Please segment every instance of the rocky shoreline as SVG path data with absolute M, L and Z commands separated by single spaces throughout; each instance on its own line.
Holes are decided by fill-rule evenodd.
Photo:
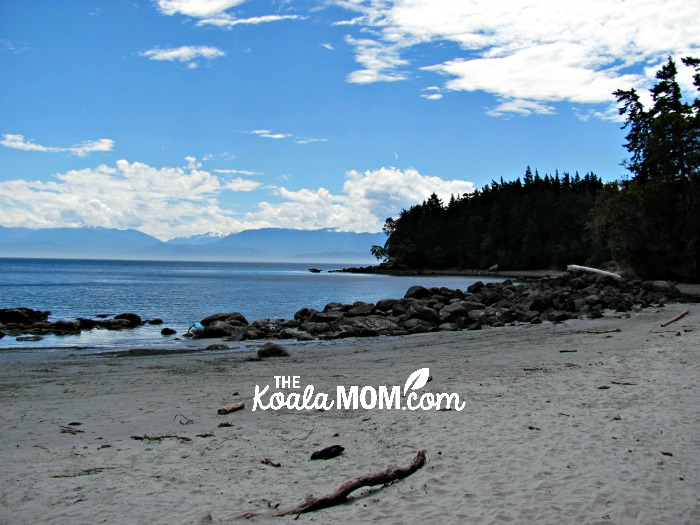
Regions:
M 387 298 L 374 303 L 357 302 L 352 304 L 329 303 L 320 311 L 305 307 L 296 312 L 293 319 L 266 319 L 250 322 L 239 312 L 213 314 L 201 320 L 203 327 L 200 338 L 219 338 L 228 341 L 275 339 L 294 339 L 302 341 L 412 334 L 441 331 L 476 330 L 486 326 L 493 327 L 524 323 L 559 322 L 570 319 L 602 317 L 606 311 L 622 313 L 663 305 L 670 302 L 683 303 L 700 302 L 700 296 L 682 293 L 674 284 L 666 281 L 642 281 L 571 270 L 557 276 L 514 282 L 508 279 L 500 283 L 475 282 L 464 291 L 445 288 L 410 287 L 403 298 Z M 161 324 L 161 319 L 143 320 L 135 313 L 123 313 L 108 319 L 85 319 L 48 321 L 50 313 L 24 308 L 0 309 L 0 336 L 9 335 L 30 341 L 47 334 L 64 335 L 95 329 L 121 330 L 134 328 L 146 323 Z M 165 336 L 174 335 L 176 331 L 165 327 L 161 333 Z
M 46 335 L 75 335 L 97 328 L 109 330 L 122 330 L 134 328 L 145 324 L 158 325 L 164 322 L 158 318 L 143 321 L 138 314 L 126 312 L 116 315 L 112 318 L 105 316 L 99 316 L 95 319 L 87 318 L 78 318 L 74 320 L 67 320 L 49 321 L 51 311 L 42 311 L 24 307 L 0 309 L 0 338 L 7 336 L 14 336 L 19 341 L 39 341 Z

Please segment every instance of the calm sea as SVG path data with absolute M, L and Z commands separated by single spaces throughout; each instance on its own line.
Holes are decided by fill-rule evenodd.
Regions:
M 0 349 L 29 347 L 58 348 L 90 348 L 141 347 L 164 343 L 166 339 L 159 334 L 163 326 L 173 327 L 181 335 L 192 322 L 218 312 L 240 312 L 250 321 L 268 318 L 293 318 L 295 312 L 304 307 L 320 309 L 330 302 L 352 303 L 356 301 L 375 302 L 384 298 L 401 298 L 411 285 L 465 289 L 477 278 L 437 276 L 420 276 L 412 277 L 339 273 L 327 273 L 344 266 L 336 264 L 319 265 L 268 263 L 112 261 L 82 260 L 0 259 L 0 308 L 25 307 L 52 312 L 52 320 L 86 317 L 93 318 L 101 313 L 111 316 L 124 312 L 135 312 L 145 319 L 162 318 L 165 325 L 155 327 L 148 325 L 132 330 L 116 332 L 103 330 L 84 332 L 78 336 L 47 336 L 40 342 L 22 343 L 9 336 L 0 339 Z M 313 266 L 322 269 L 322 273 L 312 273 L 307 270 Z

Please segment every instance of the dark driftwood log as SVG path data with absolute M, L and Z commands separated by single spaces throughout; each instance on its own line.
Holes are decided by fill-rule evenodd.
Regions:
M 402 479 L 414 473 L 424 465 L 426 460 L 425 451 L 421 449 L 408 467 L 402 467 L 392 466 L 387 469 L 346 481 L 339 485 L 335 490 L 330 493 L 320 497 L 309 496 L 304 502 L 292 509 L 275 514 L 278 517 L 309 512 L 335 505 L 346 501 L 348 495 L 352 492 L 362 487 L 366 487 L 390 483 L 394 481 Z
M 218 410 L 218 414 L 222 414 L 222 415 L 230 413 L 239 410 L 243 409 L 245 407 L 245 403 L 243 402 L 239 402 L 228 406 L 223 407 L 219 409 Z

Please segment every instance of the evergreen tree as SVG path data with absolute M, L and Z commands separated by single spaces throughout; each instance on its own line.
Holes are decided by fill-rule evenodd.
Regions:
M 625 164 L 633 177 L 601 192 L 593 226 L 599 238 L 607 238 L 614 255 L 632 267 L 641 277 L 700 280 L 700 101 L 697 97 L 692 104 L 684 101 L 677 79 L 678 69 L 670 57 L 656 74 L 657 82 L 651 90 L 653 105 L 648 110 L 644 107 L 636 90 L 618 90 L 614 94 L 621 105 L 619 114 L 627 116 L 624 128 L 628 130 L 625 146 L 632 156 Z M 700 60 L 686 57 L 684 64 L 695 69 L 694 86 L 700 91 Z

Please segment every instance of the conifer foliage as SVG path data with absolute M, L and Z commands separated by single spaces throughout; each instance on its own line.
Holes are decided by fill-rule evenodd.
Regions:
M 459 197 L 452 197 L 446 205 L 434 194 L 424 202 L 402 211 L 398 219 L 388 218 L 383 229 L 388 236 L 385 246 L 372 248 L 375 256 L 414 268 L 456 268 L 479 269 L 488 268 L 495 264 L 504 269 L 554 268 L 577 261 L 589 263 L 600 262 L 607 256 L 604 246 L 598 247 L 586 231 L 587 220 L 598 191 L 603 187 L 602 181 L 592 173 L 583 176 L 567 174 L 541 177 L 537 171 L 533 174 L 528 166 L 523 180 L 493 182 L 482 189 Z
M 632 177 L 622 181 L 605 184 L 593 172 L 583 176 L 566 174 L 541 177 L 527 168 L 523 180 L 494 182 L 475 192 L 452 198 L 446 205 L 434 194 L 422 203 L 402 211 L 397 219 L 388 218 L 383 229 L 388 236 L 385 246 L 373 246 L 372 251 L 376 258 L 413 268 L 451 268 L 484 269 L 496 264 L 503 269 L 529 269 L 560 268 L 570 263 L 596 265 L 612 256 L 644 278 L 700 281 L 700 99 L 685 100 L 677 80 L 678 70 L 671 57 L 656 74 L 657 82 L 650 91 L 653 104 L 647 110 L 635 89 L 616 91 L 620 115 L 626 115 L 626 148 L 631 155 L 625 164 Z M 684 65 L 694 69 L 694 86 L 700 93 L 700 58 L 683 58 Z
M 630 266 L 642 278 L 664 278 L 688 281 L 700 281 L 700 100 L 696 97 L 693 102 L 684 100 L 677 78 L 678 70 L 674 61 L 670 57 L 656 74 L 656 84 L 650 91 L 653 104 L 649 109 L 645 108 L 636 90 L 618 90 L 614 94 L 621 105 L 619 114 L 627 116 L 624 128 L 628 130 L 625 147 L 632 154 L 626 165 L 632 175 L 630 179 L 608 187 L 600 195 L 594 216 L 593 227 L 598 238 L 606 240 L 615 257 Z M 687 57 L 682 62 L 688 67 L 694 68 L 694 87 L 700 93 L 700 59 Z

